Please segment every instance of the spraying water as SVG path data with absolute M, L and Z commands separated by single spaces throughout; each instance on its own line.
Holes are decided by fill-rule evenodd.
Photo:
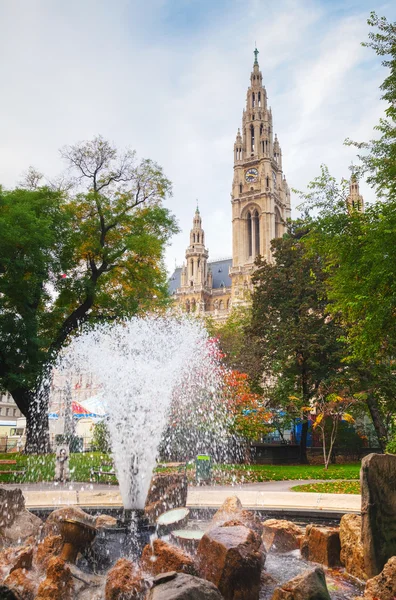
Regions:
M 200 322 L 186 318 L 150 317 L 145 319 L 135 318 L 123 323 L 99 326 L 81 335 L 72 342 L 62 360 L 69 368 L 72 363 L 75 369 L 89 370 L 102 386 L 103 398 L 108 414 L 113 457 L 125 508 L 143 508 L 147 494 L 161 438 L 167 424 L 171 402 L 178 403 L 182 410 L 190 415 L 201 414 L 201 422 L 207 422 L 206 430 L 213 428 L 216 410 L 208 410 L 208 403 L 216 404 L 216 395 L 219 384 L 218 367 L 208 335 Z M 222 437 L 218 430 L 218 438 Z

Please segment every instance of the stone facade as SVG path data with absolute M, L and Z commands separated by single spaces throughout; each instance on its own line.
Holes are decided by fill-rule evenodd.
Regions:
M 208 262 L 209 253 L 205 246 L 205 240 L 201 217 L 197 208 L 194 218 L 185 262 L 181 268 L 176 269 L 170 280 L 170 289 L 178 305 L 188 312 L 210 315 L 217 319 L 225 318 L 233 306 L 249 303 L 250 298 L 251 278 L 255 260 L 258 254 L 271 261 L 270 241 L 274 238 L 282 236 L 286 228 L 286 222 L 290 215 L 290 192 L 282 170 L 282 154 L 278 138 L 273 132 L 272 112 L 267 103 L 267 96 L 257 58 L 258 51 L 255 49 L 255 58 L 242 119 L 242 130 L 238 129 L 234 149 L 234 175 L 231 194 L 232 216 L 232 260 Z M 219 269 L 228 271 L 221 278 L 215 278 L 215 274 Z

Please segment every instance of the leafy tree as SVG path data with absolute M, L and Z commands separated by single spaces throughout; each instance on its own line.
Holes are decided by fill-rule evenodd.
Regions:
M 26 452 L 48 451 L 48 420 L 47 416 L 50 368 L 57 355 L 81 325 L 129 317 L 167 302 L 167 283 L 162 261 L 164 247 L 169 238 L 177 229 L 173 216 L 161 203 L 171 192 L 171 184 L 157 164 L 149 160 L 136 161 L 135 152 L 120 153 L 104 139 L 97 137 L 91 141 L 64 148 L 62 154 L 74 179 L 73 186 L 39 187 L 39 176 L 31 176 L 29 189 L 0 190 L 0 386 L 10 392 L 27 421 L 27 435 Z
M 105 420 L 97 422 L 94 426 L 92 441 L 92 447 L 93 451 L 99 451 L 107 454 L 111 452 L 111 441 L 109 429 L 107 424 Z
M 244 332 L 250 322 L 251 316 L 251 311 L 250 306 L 239 306 L 233 308 L 225 321 L 217 321 L 210 317 L 206 321 L 206 327 L 210 336 L 216 339 L 220 350 L 222 354 L 222 362 L 230 368 L 243 371 L 247 363 L 251 358 L 245 343 Z
M 268 388 L 276 389 L 279 385 L 287 395 L 283 399 L 283 405 L 294 404 L 294 410 L 302 411 L 317 394 L 319 386 L 330 380 L 340 370 L 343 353 L 343 344 L 339 341 L 342 331 L 336 320 L 326 315 L 325 282 L 326 278 L 321 257 L 308 252 L 304 239 L 310 231 L 304 222 L 289 223 L 288 232 L 283 238 L 272 240 L 273 264 L 259 258 L 253 280 L 255 287 L 253 294 L 252 322 L 247 331 L 249 343 L 258 359 L 253 375 L 260 380 L 265 373 L 264 385 Z M 306 413 L 302 412 L 303 423 L 300 447 L 300 462 L 307 462 L 306 449 L 308 426 L 308 419 Z
M 359 155 L 361 162 L 360 172 L 368 174 L 368 181 L 375 189 L 379 197 L 396 200 L 396 22 L 390 22 L 384 17 L 380 17 L 373 11 L 369 16 L 368 23 L 374 30 L 369 33 L 369 41 L 362 44 L 362 45 L 373 49 L 377 55 L 383 57 L 382 65 L 389 69 L 389 73 L 380 87 L 383 93 L 381 97 L 386 103 L 385 118 L 381 119 L 375 129 L 380 134 L 379 138 L 363 143 L 353 142 L 348 139 L 346 143 L 357 147 L 359 151 L 364 150 Z

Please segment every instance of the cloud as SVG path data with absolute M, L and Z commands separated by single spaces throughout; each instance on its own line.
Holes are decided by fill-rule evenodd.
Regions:
M 318 173 L 320 163 L 326 163 L 336 176 L 346 175 L 355 151 L 342 145 L 344 138 L 368 139 L 382 110 L 378 86 L 385 74 L 371 51 L 359 45 L 367 36 L 366 18 L 371 7 L 368 1 L 329 2 L 325 0 L 281 0 L 275 3 L 264 0 L 148 0 L 144 3 L 128 0 L 116 0 L 110 4 L 102 0 L 29 0 L 6 0 L 0 4 L 0 52 L 5 59 L 0 66 L 3 91 L 0 100 L 1 129 L 0 144 L 0 183 L 12 187 L 31 163 L 52 177 L 63 168 L 57 150 L 62 146 L 100 133 L 120 147 L 131 146 L 142 156 L 157 159 L 174 185 L 174 194 L 168 203 L 184 231 L 175 237 L 167 253 L 168 269 L 183 260 L 196 202 L 198 197 L 211 258 L 231 254 L 231 216 L 230 195 L 233 172 L 233 145 L 245 103 L 255 40 L 260 51 L 259 60 L 282 149 L 285 174 L 291 186 L 301 188 Z M 390 5 L 385 10 L 390 19 L 396 10 Z

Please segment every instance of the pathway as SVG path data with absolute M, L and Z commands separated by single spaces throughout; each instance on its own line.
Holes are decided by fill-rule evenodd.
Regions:
M 230 486 L 212 486 L 190 487 L 188 491 L 187 506 L 197 508 L 218 508 L 229 495 L 238 495 L 244 507 L 249 508 L 291 511 L 328 512 L 332 513 L 359 512 L 361 499 L 359 495 L 302 492 L 291 492 L 290 488 L 302 482 L 299 481 L 275 481 L 269 482 L 245 484 Z M 11 487 L 20 487 L 24 494 L 27 508 L 53 508 L 61 506 L 76 505 L 83 507 L 93 507 L 97 506 L 105 508 L 120 507 L 122 504 L 118 486 L 102 484 L 76 483 L 70 484 L 37 483 L 33 484 L 7 484 Z M 303 483 L 308 483 L 319 480 L 308 480 Z

